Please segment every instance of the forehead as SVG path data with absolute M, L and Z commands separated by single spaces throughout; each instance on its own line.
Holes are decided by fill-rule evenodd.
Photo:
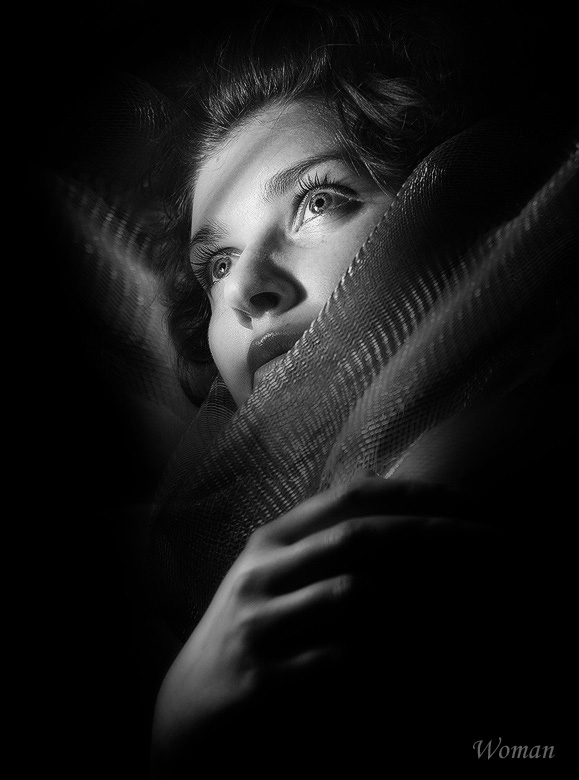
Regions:
M 302 102 L 285 106 L 273 105 L 259 111 L 229 135 L 213 154 L 207 157 L 199 169 L 193 192 L 193 226 L 205 218 L 212 218 L 222 204 L 235 202 L 240 198 L 248 197 L 251 192 L 263 191 L 265 184 L 271 176 L 305 158 L 328 153 L 337 149 L 335 126 L 329 113 L 313 102 Z

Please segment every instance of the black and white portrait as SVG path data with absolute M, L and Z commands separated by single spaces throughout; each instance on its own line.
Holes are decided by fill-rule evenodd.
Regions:
M 541 763 L 553 777 L 574 755 L 568 711 L 572 705 L 574 522 L 577 423 L 575 361 L 579 312 L 578 133 L 576 39 L 571 9 L 488 3 L 286 0 L 223 6 L 127 1 L 45 8 L 26 22 L 32 43 L 20 58 L 33 65 L 23 81 L 27 195 L 20 264 L 35 304 L 17 304 L 27 370 L 25 454 L 26 532 L 39 560 L 34 602 L 24 609 L 33 627 L 34 680 L 24 708 L 25 744 L 63 778 L 186 778 L 200 776 L 404 777 L 441 768 L 467 777 L 480 765 Z

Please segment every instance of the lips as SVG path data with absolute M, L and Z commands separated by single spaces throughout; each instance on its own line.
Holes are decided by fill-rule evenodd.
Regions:
M 303 331 L 280 331 L 267 333 L 252 342 L 249 348 L 247 361 L 249 370 L 254 382 L 254 388 L 258 384 L 273 365 L 278 362 L 278 359 L 291 349 L 303 334 Z

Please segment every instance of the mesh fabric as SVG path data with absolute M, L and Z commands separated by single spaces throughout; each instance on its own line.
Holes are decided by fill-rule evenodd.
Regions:
M 320 490 L 345 484 L 358 468 L 369 468 L 385 478 L 414 477 L 428 480 L 430 471 L 452 484 L 453 474 L 442 467 L 453 437 L 441 448 L 419 450 L 430 434 L 467 411 L 512 394 L 543 376 L 575 342 L 579 307 L 577 271 L 578 247 L 577 146 L 570 142 L 560 156 L 546 164 L 540 153 L 550 132 L 519 117 L 497 118 L 453 137 L 431 153 L 412 173 L 378 226 L 364 244 L 321 314 L 238 411 L 219 378 L 181 443 L 167 471 L 150 535 L 151 567 L 163 610 L 176 633 L 185 638 L 204 612 L 220 582 L 254 529 L 286 512 Z M 492 482 L 492 464 L 479 479 Z

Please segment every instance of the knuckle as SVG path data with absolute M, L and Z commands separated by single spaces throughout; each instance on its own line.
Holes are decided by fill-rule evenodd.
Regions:
M 361 508 L 367 508 L 372 507 L 381 502 L 386 494 L 392 491 L 392 484 L 382 478 L 375 476 L 360 475 L 355 477 L 345 486 L 341 495 L 341 505 L 344 510 L 354 512 L 359 512 Z
M 269 525 L 261 525 L 252 532 L 247 541 L 246 548 L 252 550 L 258 549 L 264 546 L 268 539 L 270 534 Z
M 334 600 L 340 601 L 352 595 L 355 585 L 355 577 L 351 574 L 344 574 L 337 578 L 331 583 L 330 590 L 330 594 Z
M 364 533 L 364 524 L 361 519 L 355 518 L 342 522 L 330 530 L 330 544 L 338 548 L 343 551 L 351 551 L 358 548 Z
M 255 596 L 261 589 L 262 578 L 260 570 L 253 566 L 245 568 L 241 568 L 238 572 L 235 580 L 234 587 L 235 592 L 241 600 L 249 599 Z
M 244 664 L 242 671 L 244 680 L 244 685 L 249 695 L 251 695 L 263 688 L 267 681 L 266 669 L 259 663 L 252 662 Z
M 236 662 L 238 678 L 242 686 L 250 696 L 262 687 L 266 678 L 266 668 L 258 648 L 258 632 L 255 618 L 247 617 L 240 623 L 236 634 L 237 658 Z
M 344 491 L 342 497 L 342 503 L 348 508 L 357 506 L 367 498 L 370 484 L 372 480 L 367 477 L 356 477 L 351 481 L 349 482 Z
M 236 628 L 236 632 L 237 640 L 246 655 L 251 657 L 255 648 L 257 640 L 260 634 L 260 628 L 261 622 L 258 613 L 253 609 L 245 609 L 239 613 Z

